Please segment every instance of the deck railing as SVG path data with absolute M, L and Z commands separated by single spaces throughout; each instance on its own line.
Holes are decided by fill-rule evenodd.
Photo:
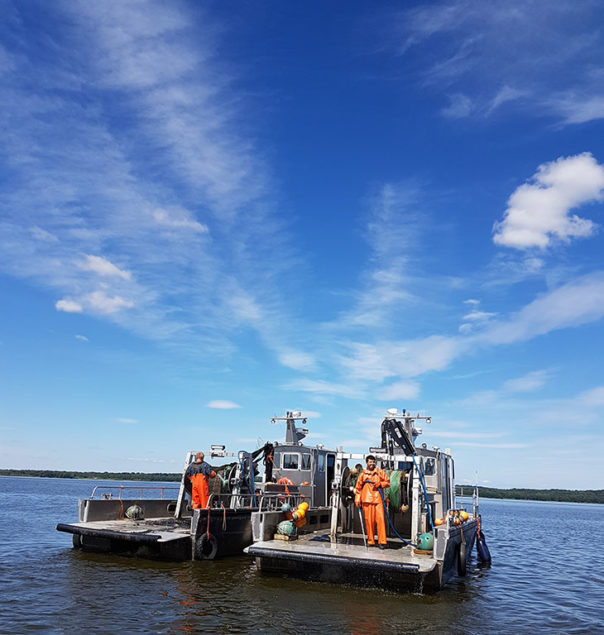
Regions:
M 139 494 L 138 499 L 145 499 L 144 493 L 159 492 L 159 499 L 163 500 L 165 490 L 174 490 L 178 493 L 179 487 L 175 486 L 112 486 L 100 485 L 94 487 L 90 497 L 91 500 L 95 498 L 97 491 L 101 491 L 100 498 L 107 500 L 127 498 L 136 498 L 136 495 L 130 496 L 131 493 L 138 492 Z M 124 492 L 128 496 L 123 496 Z M 151 498 L 149 495 L 145 498 Z M 117 495 L 113 496 L 116 491 Z

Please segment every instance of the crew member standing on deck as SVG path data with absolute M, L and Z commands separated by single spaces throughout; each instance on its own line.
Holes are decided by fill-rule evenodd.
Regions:
M 383 500 L 379 490 L 383 490 L 389 487 L 390 483 L 388 475 L 382 470 L 376 467 L 376 458 L 369 454 L 366 458 L 367 467 L 361 473 L 357 480 L 355 487 L 355 506 L 363 508 L 367 535 L 367 544 L 375 547 L 374 527 L 377 523 L 378 544 L 380 549 L 385 549 L 387 545 Z
M 204 461 L 204 452 L 197 452 L 195 456 L 195 461 L 188 466 L 185 475 L 192 483 L 192 503 L 193 509 L 207 508 L 209 497 L 209 478 L 215 477 L 216 473 L 207 462 Z

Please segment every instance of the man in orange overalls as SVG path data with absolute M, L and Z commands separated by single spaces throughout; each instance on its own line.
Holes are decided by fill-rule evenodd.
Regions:
M 204 460 L 204 452 L 197 452 L 195 456 L 195 462 L 190 464 L 187 469 L 185 475 L 192 483 L 192 503 L 193 509 L 207 508 L 209 497 L 209 486 L 208 479 L 216 476 L 216 472 L 212 470 L 211 466 Z
M 355 506 L 363 508 L 367 535 L 367 542 L 369 546 L 375 546 L 374 527 L 377 523 L 378 544 L 380 549 L 386 549 L 387 543 L 384 510 L 382 498 L 379 490 L 388 488 L 390 484 L 389 478 L 384 471 L 376 467 L 376 458 L 369 454 L 366 458 L 367 468 L 360 473 L 355 486 Z

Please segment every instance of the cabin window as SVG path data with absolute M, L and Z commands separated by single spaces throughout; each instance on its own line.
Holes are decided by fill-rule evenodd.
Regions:
M 304 470 L 310 470 L 311 466 L 311 458 L 310 454 L 302 454 L 302 462 L 301 469 Z
M 282 461 L 282 469 L 292 469 L 296 470 L 299 469 L 299 454 L 294 454 L 284 453 Z
M 318 457 L 318 470 L 322 472 L 325 468 L 325 455 L 323 454 L 319 454 Z
M 424 465 L 424 475 L 429 476 L 430 476 L 435 474 L 435 459 L 433 458 L 427 458 Z

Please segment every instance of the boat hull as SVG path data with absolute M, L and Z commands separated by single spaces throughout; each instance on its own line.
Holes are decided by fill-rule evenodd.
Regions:
M 264 574 L 296 577 L 325 582 L 385 588 L 390 590 L 420 592 L 440 589 L 454 576 L 463 575 L 469 563 L 476 536 L 476 521 L 470 520 L 462 527 L 447 527 L 437 531 L 436 547 L 434 552 L 422 552 L 410 546 L 405 546 L 398 540 L 390 540 L 388 549 L 380 550 L 375 547 L 368 548 L 358 541 L 331 541 L 328 534 L 316 532 L 300 536 L 297 540 L 289 542 L 274 540 L 257 541 L 244 551 L 255 558 L 258 570 Z

